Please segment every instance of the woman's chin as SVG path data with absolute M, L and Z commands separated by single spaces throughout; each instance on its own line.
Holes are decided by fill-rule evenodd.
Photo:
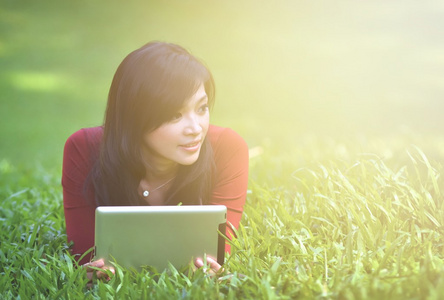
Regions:
M 199 152 L 197 152 L 192 155 L 187 156 L 189 157 L 185 157 L 181 159 L 179 159 L 181 160 L 177 162 L 180 164 L 186 166 L 194 164 L 198 159 L 199 157 Z

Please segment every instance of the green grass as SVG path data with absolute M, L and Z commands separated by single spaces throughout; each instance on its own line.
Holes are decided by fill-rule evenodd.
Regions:
M 402 147 L 404 141 L 385 140 L 386 150 L 381 147 L 382 140 L 368 141 L 374 144 L 363 152 L 356 141 L 340 142 L 313 139 L 301 141 L 299 147 L 288 149 L 288 155 L 277 156 L 272 147 L 263 145 L 259 155 L 251 158 L 251 177 L 245 214 L 226 267 L 232 274 L 231 280 L 210 278 L 200 271 L 193 273 L 180 273 L 173 269 L 157 274 L 118 269 L 109 282 L 98 281 L 91 289 L 86 289 L 85 271 L 74 267 L 66 242 L 59 174 L 42 169 L 24 170 L 17 169 L 6 161 L 1 163 L 1 210 L 0 294 L 5 298 L 95 298 L 214 299 L 275 299 L 439 299 L 444 296 L 443 224 L 444 220 L 442 192 L 441 165 L 431 160 L 416 146 Z M 388 155 L 387 149 L 393 149 L 393 153 Z

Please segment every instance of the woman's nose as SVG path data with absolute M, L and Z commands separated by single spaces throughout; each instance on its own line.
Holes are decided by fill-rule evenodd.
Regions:
M 185 129 L 185 134 L 190 135 L 196 135 L 202 132 L 202 127 L 200 123 L 200 118 L 197 116 L 189 116 L 191 117 L 187 118 L 187 121 Z

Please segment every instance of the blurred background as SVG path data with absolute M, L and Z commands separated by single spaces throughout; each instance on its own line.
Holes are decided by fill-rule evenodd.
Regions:
M 284 147 L 306 134 L 319 137 L 417 134 L 440 135 L 444 127 L 442 113 L 444 106 L 444 1 L 438 1 L 297 1 L 293 0 L 271 1 L 252 0 L 244 1 L 137 1 L 98 0 L 60 1 L 50 0 L 30 1 L 0 0 L 0 160 L 27 165 L 37 162 L 60 169 L 64 142 L 78 128 L 101 125 L 110 83 L 117 66 L 128 53 L 151 40 L 159 40 L 181 44 L 206 63 L 215 76 L 217 93 L 212 123 L 237 130 L 252 148 L 266 143 Z

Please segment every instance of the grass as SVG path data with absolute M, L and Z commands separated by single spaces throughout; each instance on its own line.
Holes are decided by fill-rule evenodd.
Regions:
M 0 218 L 1 222 L 0 289 L 3 298 L 76 298 L 233 299 L 440 299 L 444 294 L 443 228 L 444 220 L 442 194 L 441 165 L 428 159 L 422 150 L 414 145 L 403 149 L 400 143 L 386 144 L 387 149 L 400 149 L 387 159 L 382 156 L 388 153 L 377 143 L 376 151 L 363 153 L 356 142 L 329 142 L 330 147 L 324 147 L 324 142 L 315 139 L 288 150 L 288 155 L 277 156 L 271 147 L 263 145 L 259 155 L 251 158 L 251 177 L 245 213 L 226 266 L 232 275 L 218 280 L 198 271 L 194 273 L 180 273 L 173 269 L 157 274 L 117 268 L 116 275 L 108 282 L 98 281 L 91 289 L 87 289 L 84 270 L 76 268 L 66 243 L 59 174 L 42 169 L 20 170 L 4 160 L 1 165 L 2 182 Z M 324 162 L 319 162 L 316 155 L 324 156 Z

